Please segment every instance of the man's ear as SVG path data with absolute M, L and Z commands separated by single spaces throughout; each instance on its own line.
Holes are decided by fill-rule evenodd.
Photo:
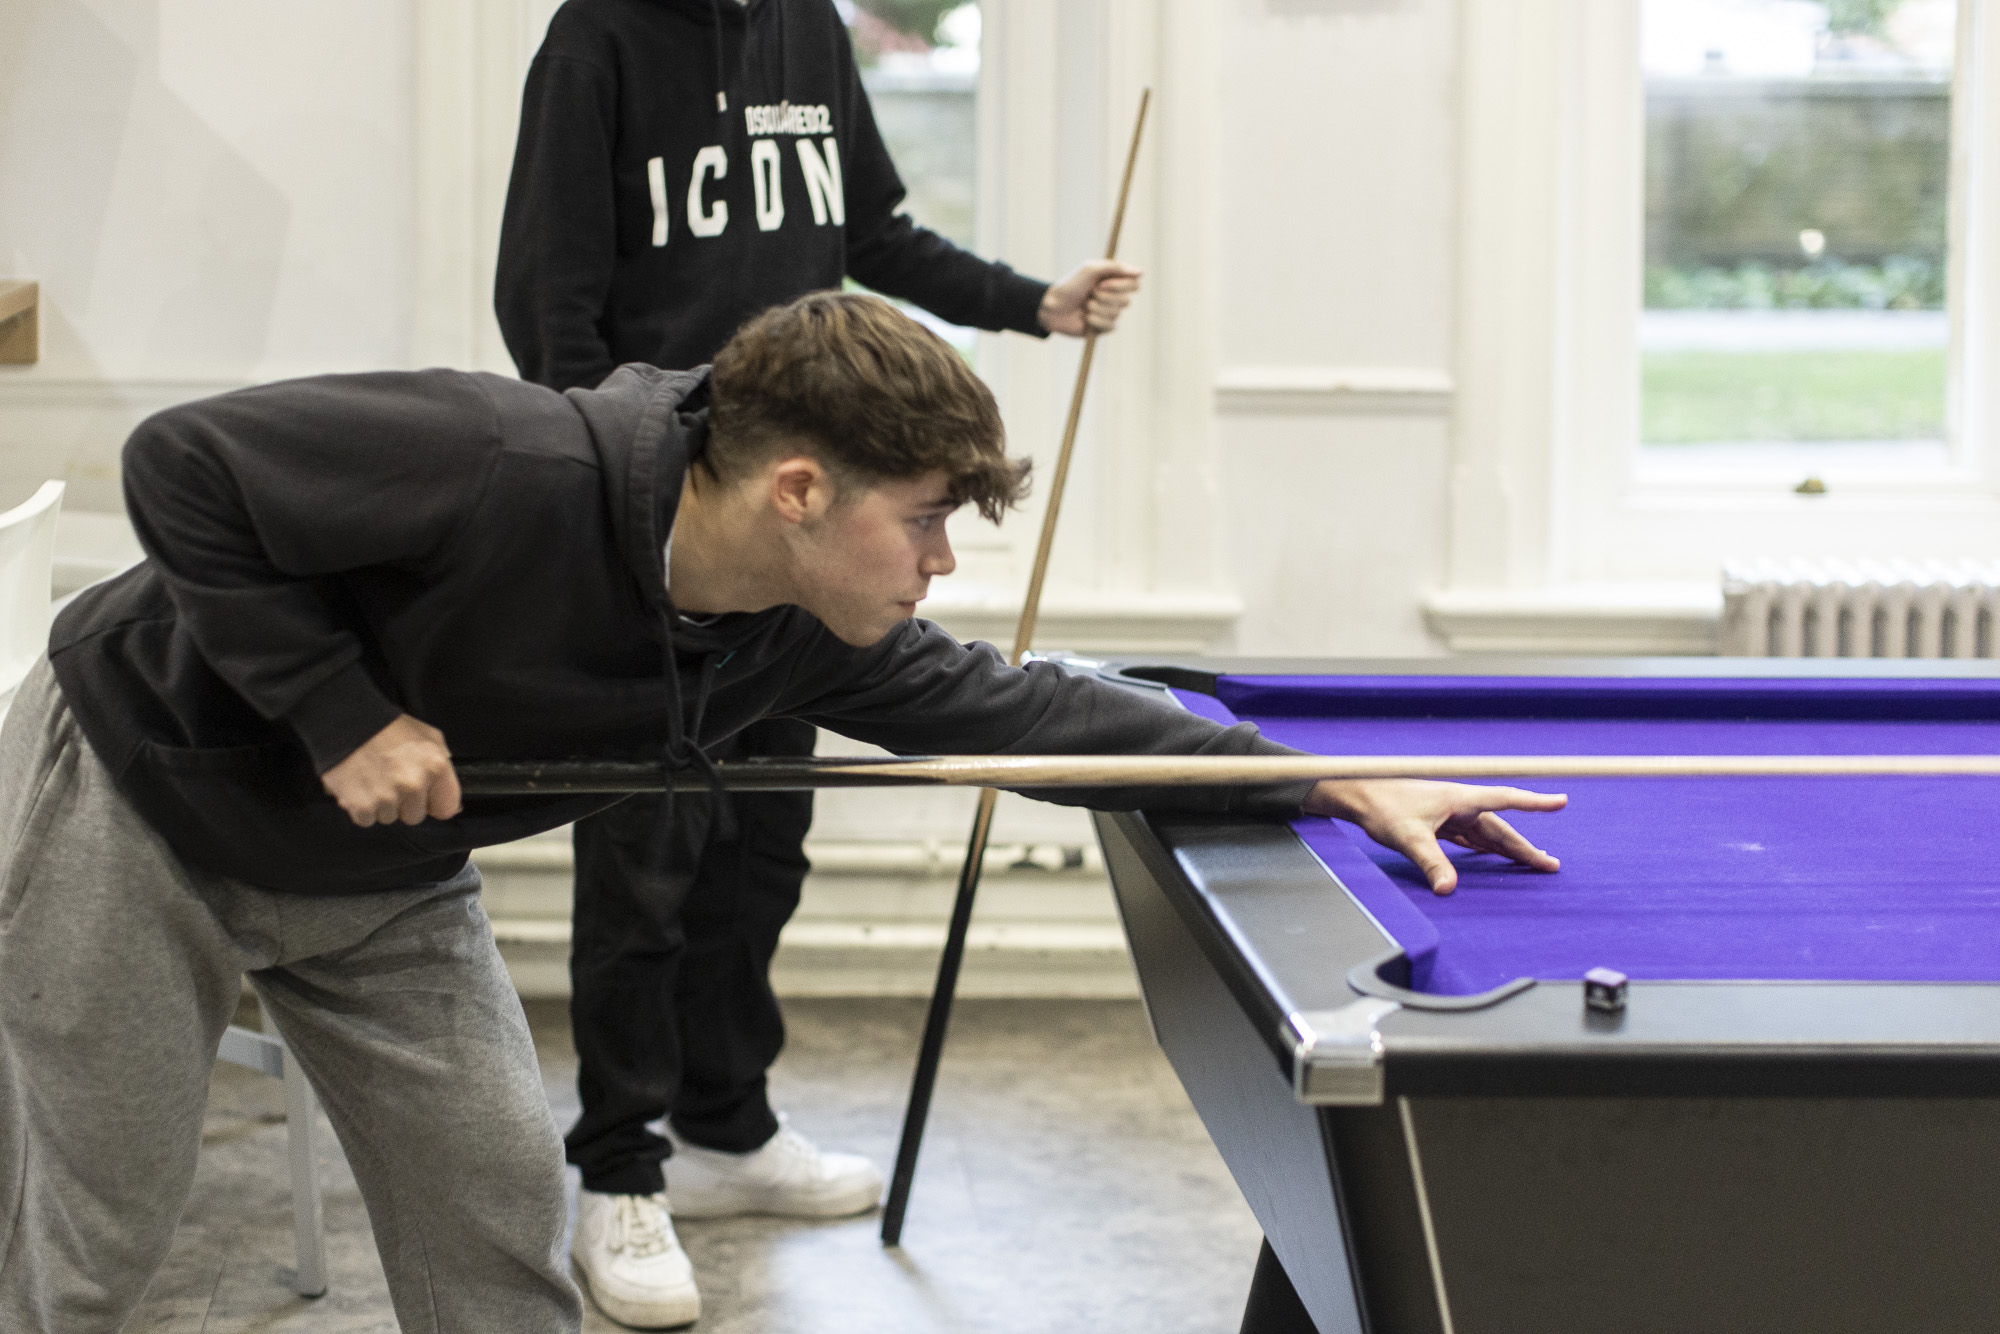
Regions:
M 797 455 L 775 462 L 768 475 L 769 497 L 773 508 L 784 521 L 796 524 L 818 517 L 829 507 L 832 495 L 831 480 L 823 466 L 810 455 Z

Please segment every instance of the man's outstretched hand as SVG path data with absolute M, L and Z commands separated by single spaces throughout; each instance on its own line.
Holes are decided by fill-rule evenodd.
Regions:
M 1564 808 L 1567 796 L 1536 793 L 1522 789 L 1391 778 L 1387 780 L 1327 780 L 1316 784 L 1303 806 L 1307 813 L 1342 818 L 1358 825 L 1376 842 L 1403 854 L 1423 872 L 1434 894 L 1445 895 L 1456 889 L 1457 872 L 1439 844 L 1440 838 L 1465 848 L 1502 855 L 1533 869 L 1552 872 L 1559 869 L 1558 859 L 1533 846 L 1495 812 L 1506 810 L 1546 812 Z
M 398 822 L 415 826 L 427 818 L 448 819 L 458 815 L 462 804 L 460 788 L 442 732 L 404 713 L 321 777 L 324 788 L 359 827 Z

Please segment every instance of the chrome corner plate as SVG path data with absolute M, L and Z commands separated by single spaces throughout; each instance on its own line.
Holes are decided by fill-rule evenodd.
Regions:
M 1294 1012 L 1287 1017 L 1294 1043 L 1294 1082 L 1297 1099 L 1307 1104 L 1337 1106 L 1373 1106 L 1384 1102 L 1383 1043 L 1378 1024 L 1388 1015 L 1403 1007 L 1397 1001 L 1366 996 L 1336 1010 Z

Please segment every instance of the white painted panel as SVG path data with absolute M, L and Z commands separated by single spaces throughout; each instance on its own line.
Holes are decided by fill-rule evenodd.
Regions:
M 1222 213 L 1220 334 L 1225 363 L 1442 365 L 1449 363 L 1453 209 L 1454 7 L 1449 0 L 1394 0 L 1382 3 L 1275 3 L 1270 0 L 1238 0 L 1226 7 L 1219 108 L 1225 167 L 1217 182 Z
M 1448 424 L 1440 418 L 1404 414 L 1376 417 L 1284 415 L 1226 417 L 1217 428 L 1227 484 L 1232 581 L 1245 602 L 1229 652 L 1252 655 L 1423 655 L 1437 650 L 1419 610 L 1420 597 L 1444 578 Z

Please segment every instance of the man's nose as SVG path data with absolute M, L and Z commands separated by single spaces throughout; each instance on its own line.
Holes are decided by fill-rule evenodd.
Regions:
M 926 575 L 933 577 L 949 576 L 956 568 L 955 556 L 948 539 L 941 537 L 936 547 L 925 560 L 923 570 Z

